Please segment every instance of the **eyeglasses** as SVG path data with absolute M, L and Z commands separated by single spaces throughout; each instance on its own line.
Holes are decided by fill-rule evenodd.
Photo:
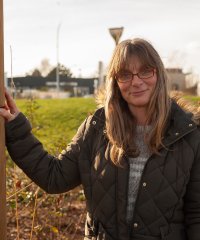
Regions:
M 131 73 L 133 72 L 125 71 L 119 72 L 116 77 L 117 77 L 117 81 L 123 83 L 129 82 L 133 80 L 134 76 L 137 75 L 137 77 L 143 80 L 143 79 L 147 79 L 153 77 L 154 75 L 155 69 L 146 69 L 146 70 L 139 72 L 135 74 Z

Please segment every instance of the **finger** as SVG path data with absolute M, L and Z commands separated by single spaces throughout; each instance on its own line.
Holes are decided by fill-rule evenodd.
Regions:
M 0 108 L 0 116 L 4 117 L 7 121 L 10 121 L 14 119 L 15 117 L 15 116 L 5 109 L 4 108 Z
M 5 95 L 7 103 L 8 106 L 11 112 L 11 113 L 15 113 L 19 112 L 19 109 L 18 109 L 16 104 L 14 100 L 10 94 L 9 94 L 7 90 L 5 90 Z
M 7 102 L 5 102 L 5 106 L 3 108 L 7 110 L 9 110 L 9 108 L 7 104 Z
M 5 95 L 8 105 L 10 104 L 11 105 L 16 106 L 14 99 L 12 97 L 6 89 L 5 91 Z

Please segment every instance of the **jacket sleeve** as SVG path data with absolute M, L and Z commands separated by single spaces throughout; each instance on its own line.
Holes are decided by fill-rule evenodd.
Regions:
M 79 128 L 77 133 L 72 140 L 72 142 L 67 146 L 66 150 L 62 151 L 58 158 L 55 157 L 49 154 L 44 149 L 41 143 L 31 132 L 31 126 L 29 122 L 25 116 L 21 112 L 13 121 L 6 123 L 6 141 L 7 149 L 13 161 L 25 172 L 27 176 L 48 193 L 60 193 L 65 192 L 77 186 L 81 183 L 78 164 L 80 152 L 84 146 L 84 136 L 85 130 L 87 123 L 87 119 L 83 122 Z
M 190 177 L 186 192 L 184 199 L 185 220 L 187 234 L 188 238 L 186 239 L 191 240 L 199 240 L 200 238 L 200 144 L 198 147 L 197 153 L 195 154 L 195 158 L 190 173 Z

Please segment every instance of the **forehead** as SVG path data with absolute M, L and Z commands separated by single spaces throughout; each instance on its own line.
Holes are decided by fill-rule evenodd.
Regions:
M 145 58 L 140 56 L 136 54 L 128 54 L 123 60 L 120 65 L 118 69 L 118 71 L 124 71 L 139 72 L 147 68 L 151 67 L 151 64 Z
M 137 56 L 132 55 L 131 57 L 130 55 L 128 59 L 127 57 L 126 65 L 125 63 L 124 69 L 131 71 L 136 71 L 136 72 L 141 70 L 147 67 L 147 63 L 146 63 L 143 61 Z
M 155 68 L 156 64 L 153 57 L 151 53 L 148 49 L 143 46 L 133 44 L 130 44 L 126 45 L 122 45 L 121 47 L 117 48 L 117 50 L 114 56 L 113 67 L 113 73 L 116 74 L 121 71 L 130 71 L 134 73 L 140 72 L 141 71 L 147 68 Z

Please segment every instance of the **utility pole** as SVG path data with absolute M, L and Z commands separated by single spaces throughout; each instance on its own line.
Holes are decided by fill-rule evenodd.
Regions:
M 98 68 L 99 72 L 98 70 L 99 76 L 98 81 L 98 85 L 102 87 L 104 83 L 104 79 L 103 68 L 103 62 L 101 61 L 99 61 L 99 70 Z
M 6 190 L 6 170 L 5 149 L 5 135 L 4 120 L 1 116 L 0 119 L 0 239 L 2 240 L 6 240 Z M 3 13 L 3 0 L 0 0 L 0 105 L 2 108 L 5 104 L 4 89 L 4 42 Z
M 59 98 L 60 86 L 60 81 L 59 70 L 60 66 L 59 59 L 59 36 L 61 24 L 60 22 L 59 25 L 57 27 L 56 43 L 57 57 L 57 61 L 56 74 L 56 78 L 57 94 Z

